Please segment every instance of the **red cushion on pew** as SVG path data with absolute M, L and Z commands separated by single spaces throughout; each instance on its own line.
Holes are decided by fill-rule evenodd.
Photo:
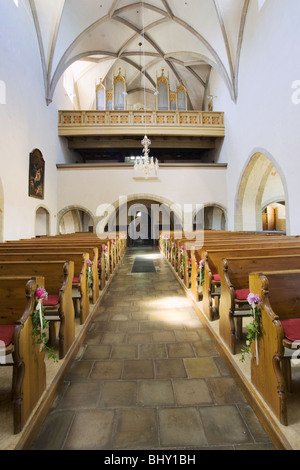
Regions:
M 212 276 L 214 281 L 220 281 L 220 275 L 219 274 L 215 274 Z
M 59 304 L 59 295 L 53 294 L 48 294 L 48 298 L 47 299 L 43 299 L 43 305 L 46 306 L 54 306 L 58 304 Z
M 12 342 L 15 325 L 0 325 L 0 341 L 4 342 L 4 345 L 7 346 Z
M 299 341 L 300 339 L 300 318 L 295 318 L 297 319 L 291 319 L 281 320 L 281 324 L 283 328 L 285 337 L 289 340 L 292 341 Z
M 80 278 L 78 277 L 73 277 L 72 283 L 79 283 L 80 282 Z
M 247 300 L 248 294 L 249 296 L 250 290 L 248 289 L 237 289 L 235 292 L 236 299 L 241 300 Z

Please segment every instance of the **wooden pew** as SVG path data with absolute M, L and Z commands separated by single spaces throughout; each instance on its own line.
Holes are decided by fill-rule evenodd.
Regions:
M 252 256 L 265 256 L 300 254 L 300 244 L 297 246 L 290 246 L 284 243 L 279 247 L 273 247 L 271 242 L 267 247 L 259 247 L 253 248 L 251 244 L 244 243 L 243 247 L 213 250 L 213 249 L 204 250 L 202 255 L 205 263 L 204 268 L 203 297 L 202 309 L 206 316 L 211 321 L 219 316 L 218 308 L 218 301 L 220 294 L 215 288 L 220 286 L 220 276 L 218 270 L 218 264 L 220 259 L 224 258 Z
M 99 290 L 104 289 L 106 282 L 113 272 L 124 253 L 126 248 L 126 234 L 122 232 L 115 234 L 111 234 L 108 232 L 105 239 L 100 239 L 96 234 L 86 233 L 76 233 L 63 235 L 49 236 L 14 241 L 10 241 L 0 244 L 0 253 L 3 249 L 5 252 L 18 250 L 22 250 L 23 247 L 30 250 L 31 246 L 36 252 L 53 250 L 66 252 L 67 250 L 89 252 L 89 259 L 93 262 L 92 269 L 93 273 L 92 302 L 96 303 L 100 293 Z M 115 239 L 111 236 L 117 235 Z
M 235 324 L 236 319 L 238 323 L 241 331 L 241 322 L 243 317 L 248 315 L 247 311 L 249 310 L 247 300 L 247 296 L 249 292 L 249 275 L 251 272 L 281 270 L 289 269 L 293 270 L 300 269 L 300 255 L 277 255 L 279 256 L 246 257 L 221 259 L 219 262 L 219 270 L 221 282 L 221 293 L 219 309 L 219 333 L 224 342 L 232 354 L 236 354 L 236 333 L 240 333 Z
M 61 244 L 57 241 L 52 241 L 48 243 L 44 241 L 43 243 L 40 242 L 36 244 L 32 241 L 28 243 L 19 242 L 14 244 L 0 244 L 0 254 L 7 254 L 11 253 L 15 254 L 22 253 L 34 253 L 38 254 L 43 253 L 53 254 L 57 253 L 58 255 L 57 259 L 61 259 L 61 253 L 65 256 L 66 261 L 71 254 L 76 252 L 76 259 L 74 259 L 74 277 L 79 278 L 81 272 L 83 276 L 83 267 L 78 259 L 78 253 L 80 252 L 83 257 L 92 261 L 93 286 L 92 291 L 92 300 L 94 304 L 99 296 L 99 286 L 98 263 L 99 252 L 97 247 L 88 245 L 84 246 L 80 244 L 70 242 Z M 83 287 L 84 280 L 82 278 L 81 287 Z M 86 252 L 89 255 L 86 257 Z
M 296 352 L 300 345 L 300 270 L 275 272 L 251 273 L 249 277 L 249 284 L 251 292 L 259 296 L 262 302 L 260 306 L 261 316 L 260 324 L 262 333 L 259 337 L 257 346 L 258 354 L 258 361 L 252 353 L 251 366 L 251 380 L 255 387 L 277 417 L 281 424 L 288 425 L 287 401 L 287 393 L 290 389 L 291 359 L 292 352 Z M 291 353 L 287 354 L 285 348 L 289 348 Z M 253 352 L 254 344 L 251 348 Z
M 30 278 L 21 276 L 0 276 L 0 337 L 2 348 L 0 345 L 1 366 L 13 366 L 12 390 L 14 433 L 18 434 L 23 428 L 38 402 L 46 386 L 46 373 L 44 359 L 44 352 L 40 352 L 40 346 L 32 339 L 32 316 L 35 306 L 35 293 L 38 287 L 42 287 L 44 283 L 44 277 Z M 12 354 L 12 360 L 8 357 Z
M 72 298 L 72 282 L 74 275 L 74 264 L 71 260 L 67 262 L 61 261 L 5 261 L 0 263 L 0 276 L 28 276 L 28 278 L 35 276 L 43 276 L 45 279 L 45 288 L 48 293 L 48 300 L 44 301 L 45 311 L 45 317 L 50 320 L 51 328 L 50 334 L 53 341 L 54 326 L 55 322 L 59 322 L 58 346 L 59 352 L 59 359 L 63 358 L 72 344 L 75 338 L 75 319 L 74 308 Z
M 90 311 L 89 306 L 89 295 L 87 283 L 87 262 L 89 258 L 88 253 L 60 252 L 55 249 L 51 252 L 46 252 L 39 248 L 32 252 L 32 248 L 28 252 L 25 247 L 23 249 L 4 254 L 4 253 L 0 251 L 0 262 L 5 261 L 72 261 L 74 264 L 74 275 L 72 283 L 72 295 L 73 301 L 79 300 L 80 304 L 79 313 L 80 319 L 80 323 L 83 324 L 88 316 Z
M 205 241 L 204 245 L 199 247 L 196 244 L 191 250 L 191 282 L 190 280 L 191 288 L 191 293 L 197 303 L 199 300 L 199 292 L 197 280 L 198 274 L 199 273 L 198 268 L 200 260 L 205 258 L 205 251 L 212 251 L 219 250 L 221 256 L 221 251 L 236 249 L 234 250 L 241 249 L 242 250 L 246 248 L 256 250 L 274 248 L 280 248 L 284 246 L 292 248 L 293 247 L 300 247 L 300 241 L 299 237 L 263 237 L 259 240 L 258 237 L 243 237 L 234 239 L 233 235 L 230 240 L 225 243 L 224 240 Z M 212 275 L 218 275 L 219 273 L 216 269 L 212 268 Z

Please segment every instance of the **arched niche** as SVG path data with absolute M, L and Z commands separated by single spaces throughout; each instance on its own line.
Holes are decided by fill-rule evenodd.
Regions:
M 50 216 L 49 211 L 45 208 L 41 206 L 37 208 L 35 218 L 35 236 L 37 237 L 50 235 Z
M 271 156 L 265 151 L 256 151 L 251 156 L 243 172 L 238 189 L 237 194 L 235 208 L 235 230 L 240 231 L 263 231 L 263 220 L 262 213 L 269 203 L 277 201 L 282 201 L 286 206 L 287 194 L 285 180 L 279 169 Z
M 94 232 L 95 228 L 94 218 L 92 213 L 86 209 L 76 206 L 69 206 L 61 211 L 58 215 L 58 233 L 63 234 L 81 232 Z

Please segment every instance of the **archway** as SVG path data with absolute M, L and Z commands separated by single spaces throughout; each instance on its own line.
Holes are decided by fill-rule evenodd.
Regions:
M 182 212 L 181 208 L 169 201 L 157 196 L 142 194 L 144 195 L 136 195 L 124 196 L 110 205 L 100 207 L 97 213 L 99 220 L 97 227 L 97 234 L 101 236 L 102 232 L 112 232 L 117 231 L 126 232 L 129 246 L 139 245 L 154 245 L 158 244 L 159 234 L 160 230 L 182 230 Z
M 235 231 L 263 231 L 263 212 L 267 205 L 276 201 L 281 201 L 285 206 L 287 202 L 287 192 L 284 178 L 280 170 L 274 162 L 272 157 L 265 151 L 256 151 L 251 157 L 242 175 L 236 199 L 235 214 Z
M 226 210 L 221 206 L 217 204 L 208 204 L 204 205 L 203 209 L 201 209 L 202 212 L 201 217 L 198 212 L 198 219 L 200 222 L 200 227 L 197 226 L 196 221 L 196 216 L 194 219 L 194 229 L 198 229 L 211 230 L 225 230 L 227 222 L 226 221 Z
M 279 231 L 286 232 L 286 209 L 284 200 L 279 202 L 269 203 L 264 209 L 263 207 L 262 217 L 263 231 Z
M 93 213 L 84 208 L 76 206 L 69 206 L 59 212 L 58 217 L 58 233 L 63 234 L 69 233 L 84 232 L 93 232 L 95 228 Z
M 49 212 L 46 208 L 42 207 L 38 207 L 36 211 L 35 226 L 35 235 L 36 237 L 45 236 L 49 235 L 50 231 L 50 216 Z

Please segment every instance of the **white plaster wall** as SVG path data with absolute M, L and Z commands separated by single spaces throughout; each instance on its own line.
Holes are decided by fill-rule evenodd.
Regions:
M 3 220 L 4 228 L 4 240 L 32 237 L 35 235 L 35 211 L 41 204 L 50 212 L 50 229 L 52 235 L 56 232 L 57 186 L 56 161 L 64 162 L 68 152 L 64 149 L 65 143 L 59 141 L 57 134 L 57 126 L 58 114 L 55 104 L 47 106 L 45 100 L 45 93 L 39 48 L 28 0 L 18 1 L 18 8 L 13 0 L 1 0 L 0 5 L 0 80 L 5 84 L 6 94 L 0 101 L 0 176 L 3 184 L 4 202 Z M 43 155 L 45 162 L 45 197 L 43 201 L 28 196 L 28 185 L 29 155 L 35 148 L 39 148 Z
M 168 202 L 172 204 L 179 204 L 184 211 L 184 204 L 217 204 L 226 209 L 227 205 L 226 195 L 227 191 L 226 184 L 226 167 L 180 167 L 176 168 L 162 167 L 159 170 L 158 178 L 153 180 L 135 179 L 135 174 L 133 168 L 97 167 L 84 168 L 78 164 L 78 167 L 59 167 L 58 172 L 58 212 L 70 206 L 78 206 L 88 210 L 96 217 L 97 207 L 102 204 L 116 204 L 121 196 L 126 196 L 128 200 L 133 197 L 143 199 L 144 195 L 155 200 Z
M 300 104 L 293 103 L 292 96 L 295 91 L 292 87 L 295 81 L 300 79 L 300 4 L 299 0 L 267 0 L 259 12 L 257 0 L 250 0 L 241 53 L 238 80 L 238 98 L 236 104 L 231 100 L 227 88 L 214 70 L 211 75 L 209 92 L 217 96 L 215 103 L 215 110 L 225 110 L 226 136 L 219 157 L 219 162 L 228 162 L 228 207 L 229 228 L 234 230 L 235 201 L 239 182 L 250 158 L 257 151 L 261 151 L 272 161 L 282 180 L 286 194 L 287 212 L 287 231 L 293 235 L 300 234 L 300 219 L 299 215 L 300 195 L 299 187 L 300 164 Z

